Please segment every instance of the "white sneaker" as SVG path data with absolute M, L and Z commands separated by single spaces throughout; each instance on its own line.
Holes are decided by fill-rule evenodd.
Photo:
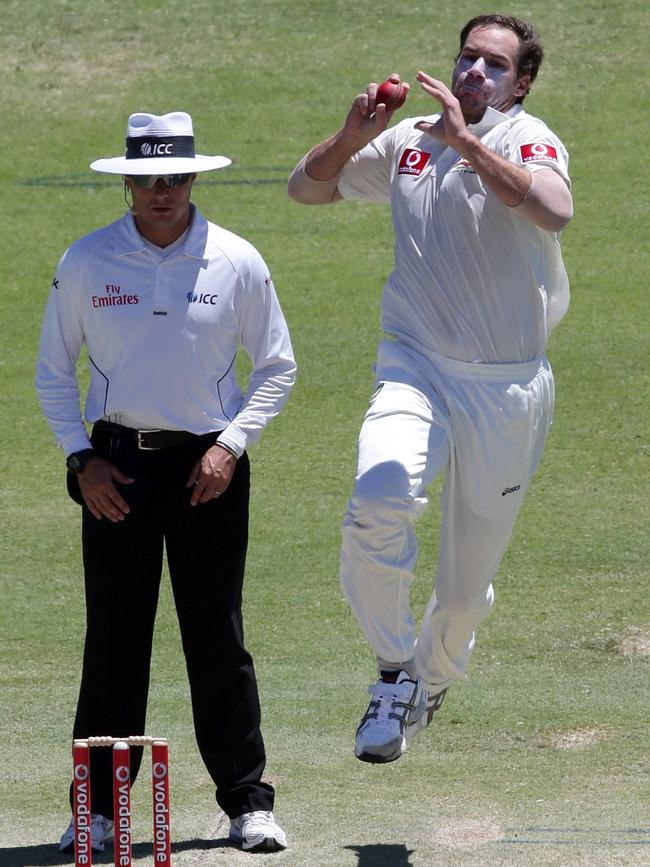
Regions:
M 286 849 L 287 845 L 285 832 L 277 823 L 271 811 L 263 811 L 259 810 L 241 814 L 239 817 L 231 820 L 229 836 L 231 840 L 241 843 L 243 850 L 271 852 Z
M 105 848 L 105 842 L 109 840 L 113 835 L 114 822 L 99 814 L 91 814 L 91 846 L 93 851 L 103 852 Z M 68 827 L 60 839 L 59 846 L 59 851 L 64 852 L 72 849 L 74 845 L 74 819 L 72 819 Z
M 355 756 L 360 760 L 373 763 L 385 763 L 399 759 L 406 748 L 406 731 L 408 726 L 414 724 L 425 711 L 426 694 L 422 693 L 418 679 L 412 680 L 406 671 L 399 671 L 393 683 L 380 679 L 368 688 L 372 697 L 367 710 L 356 732 L 355 745 Z M 390 675 L 384 671 L 382 678 Z
M 425 692 L 423 694 L 425 698 L 425 710 L 418 719 L 416 719 L 406 727 L 405 736 L 408 744 L 411 740 L 431 723 L 433 717 L 440 707 L 448 690 L 446 688 L 438 693 L 430 695 Z

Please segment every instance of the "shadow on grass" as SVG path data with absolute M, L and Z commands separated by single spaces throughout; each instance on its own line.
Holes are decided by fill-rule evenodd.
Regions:
M 358 867 L 413 867 L 410 857 L 414 850 L 410 850 L 403 844 L 373 844 L 369 845 L 347 846 L 345 848 L 357 854 L 359 859 L 358 863 Z
M 62 853 L 58 851 L 58 845 L 53 843 L 9 847 L 0 847 L 0 864 L 4 867 L 41 867 L 41 865 L 66 865 L 74 863 L 74 856 L 72 851 Z M 196 839 L 172 843 L 172 854 L 190 850 L 210 850 L 232 848 L 239 850 L 239 846 L 226 839 Z M 109 864 L 114 864 L 113 846 L 109 846 L 103 853 L 93 852 L 92 857 L 92 865 Z M 132 852 L 134 861 L 143 858 L 150 858 L 153 853 L 152 844 L 144 843 L 133 844 Z
M 226 176 L 217 178 L 200 178 L 200 184 L 225 186 L 238 185 L 252 185 L 285 184 L 288 177 L 291 172 L 291 167 L 274 167 L 241 166 L 234 169 L 233 174 L 239 173 L 239 177 Z M 117 188 L 121 187 L 122 182 L 119 176 L 109 177 L 87 173 L 76 173 L 67 175 L 21 178 L 16 181 L 17 185 L 31 187 L 79 187 L 97 189 L 111 186 Z

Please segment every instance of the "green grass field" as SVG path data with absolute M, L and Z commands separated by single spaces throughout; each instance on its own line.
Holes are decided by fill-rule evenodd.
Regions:
M 338 126 L 357 91 L 394 70 L 412 82 L 419 67 L 448 80 L 459 29 L 469 17 L 491 8 L 466 2 L 402 5 L 386 2 L 167 0 L 2 0 L 0 174 L 5 228 L 2 233 L 2 463 L 0 863 L 8 867 L 69 864 L 52 845 L 66 826 L 70 736 L 79 678 L 84 620 L 77 509 L 65 495 L 63 462 L 37 406 L 32 375 L 41 318 L 56 261 L 71 241 L 123 213 L 121 184 L 86 169 L 91 159 L 121 153 L 127 115 L 136 110 L 192 112 L 199 152 L 229 154 L 234 166 L 197 182 L 194 199 L 208 217 L 253 241 L 269 263 L 289 323 L 301 370 L 290 403 L 253 452 L 254 491 L 245 614 L 261 687 L 269 776 L 277 785 L 276 815 L 288 832 L 290 849 L 273 857 L 244 855 L 226 843 L 227 827 L 195 748 L 179 635 L 168 585 L 164 585 L 158 619 L 148 729 L 171 739 L 174 864 L 380 867 L 650 865 L 650 636 L 648 464 L 648 197 L 644 147 L 648 126 L 647 49 L 650 15 L 642 0 L 502 4 L 499 10 L 532 18 L 541 30 L 548 56 L 526 108 L 547 120 L 570 149 L 576 213 L 563 242 L 573 293 L 572 307 L 548 347 L 558 386 L 555 426 L 496 583 L 496 611 L 481 629 L 468 680 L 451 691 L 436 722 L 394 766 L 364 766 L 352 757 L 353 736 L 374 674 L 373 661 L 338 587 L 339 526 L 353 477 L 357 433 L 371 387 L 381 285 L 391 266 L 392 238 L 387 210 L 354 204 L 310 210 L 289 202 L 284 182 L 301 153 Z M 436 564 L 436 492 L 420 526 L 421 552 L 414 604 L 422 611 Z M 134 789 L 136 863 L 152 865 L 148 772 Z M 433 109 L 415 87 L 406 110 L 416 115 Z M 109 850 L 96 863 L 113 863 Z

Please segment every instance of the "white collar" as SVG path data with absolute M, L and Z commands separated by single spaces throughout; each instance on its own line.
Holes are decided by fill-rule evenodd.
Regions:
M 505 113 L 488 106 L 483 116 L 480 121 L 474 124 L 468 124 L 468 128 L 474 135 L 481 136 L 493 128 L 500 123 L 519 114 L 524 109 L 520 103 L 515 103 Z
M 177 241 L 182 241 L 178 250 L 178 255 L 184 255 L 202 260 L 205 256 L 205 252 L 207 237 L 207 221 L 194 205 L 191 205 L 192 211 L 192 219 L 189 227 Z M 132 213 L 128 212 L 121 220 L 117 234 L 115 252 L 117 256 L 140 252 L 146 249 L 146 242 L 138 230 Z

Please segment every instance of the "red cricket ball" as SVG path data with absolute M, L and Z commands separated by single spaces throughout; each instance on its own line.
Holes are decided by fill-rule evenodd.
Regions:
M 401 107 L 406 100 L 408 92 L 407 88 L 402 84 L 395 82 L 388 78 L 378 86 L 376 95 L 375 104 L 384 103 L 388 111 L 393 111 Z

